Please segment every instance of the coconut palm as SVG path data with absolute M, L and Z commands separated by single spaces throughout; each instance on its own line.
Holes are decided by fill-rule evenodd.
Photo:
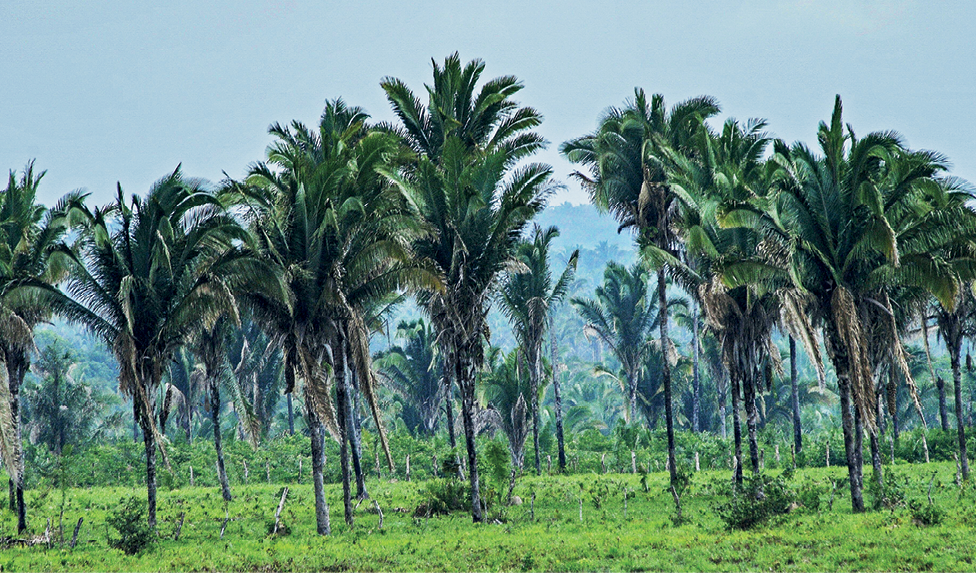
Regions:
M 66 289 L 72 300 L 59 301 L 59 309 L 68 319 L 83 324 L 108 343 L 118 361 L 120 391 L 134 400 L 134 413 L 143 432 L 146 460 L 149 525 L 156 526 L 156 451 L 159 447 L 166 460 L 159 430 L 153 415 L 156 390 L 177 349 L 186 343 L 194 325 L 215 320 L 222 312 L 236 317 L 237 308 L 230 276 L 237 274 L 260 276 L 268 271 L 245 252 L 231 243 L 247 238 L 243 230 L 212 193 L 205 191 L 198 182 L 184 179 L 179 169 L 155 183 L 145 198 L 134 196 L 126 202 L 120 186 L 115 202 L 92 213 L 83 224 L 80 253 L 84 264 L 75 265 Z
M 544 141 L 531 130 L 541 123 L 541 116 L 531 108 L 521 107 L 511 98 L 523 86 L 511 75 L 488 81 L 475 93 L 485 65 L 477 59 L 462 67 L 457 53 L 447 58 L 443 68 L 434 63 L 434 85 L 427 87 L 430 102 L 425 106 L 401 81 L 387 78 L 382 85 L 402 125 L 398 130 L 417 158 L 401 172 L 388 174 L 409 196 L 419 215 L 435 234 L 420 239 L 415 246 L 418 254 L 433 262 L 444 281 L 444 290 L 423 292 L 418 299 L 436 329 L 445 366 L 445 386 L 449 389 L 455 380 L 460 390 L 474 522 L 482 521 L 475 439 L 475 371 L 483 362 L 483 345 L 487 336 L 487 310 L 502 273 L 512 265 L 518 241 L 531 219 L 543 209 L 550 190 L 551 167 L 535 163 L 516 167 L 517 162 L 540 148 Z M 448 428 L 453 427 L 453 415 L 448 407 Z
M 500 290 L 501 309 L 512 324 L 519 346 L 528 365 L 531 389 L 529 393 L 536 473 L 541 476 L 541 455 L 539 449 L 539 389 L 542 385 L 543 361 L 543 347 L 546 331 L 550 324 L 552 306 L 564 298 L 573 279 L 579 252 L 575 251 L 571 254 L 568 263 L 558 278 L 553 277 L 549 253 L 552 241 L 560 234 L 555 226 L 544 229 L 535 224 L 531 236 L 519 245 L 516 258 L 525 267 L 510 273 Z M 557 429 L 561 432 L 561 412 L 557 411 Z M 560 434 L 558 442 L 564 441 Z
M 658 297 L 662 320 L 658 321 L 662 345 L 669 345 L 666 274 L 680 266 L 678 255 L 679 246 L 676 221 L 687 199 L 669 184 L 667 159 L 663 156 L 665 148 L 692 156 L 697 137 L 704 128 L 704 120 L 718 113 L 720 107 L 712 97 L 699 97 L 684 101 L 668 109 L 662 95 L 656 94 L 649 101 L 644 90 L 637 88 L 634 100 L 621 109 L 611 108 L 606 112 L 594 134 L 565 142 L 560 151 L 572 162 L 582 164 L 589 172 L 575 172 L 597 207 L 614 215 L 622 228 L 635 229 L 637 243 L 646 259 L 658 268 Z M 674 439 L 670 366 L 665 359 L 662 371 L 668 440 L 668 453 L 671 484 L 676 485 L 677 471 L 674 455 Z
M 18 533 L 26 529 L 26 509 L 23 499 L 23 466 L 20 392 L 31 363 L 31 354 L 34 348 L 34 327 L 51 316 L 51 309 L 48 299 L 57 294 L 51 286 L 64 278 L 66 263 L 71 259 L 70 250 L 63 241 L 68 230 L 70 217 L 80 206 L 84 196 L 78 192 L 68 194 L 49 210 L 37 202 L 38 185 L 46 172 L 34 172 L 34 163 L 29 162 L 19 178 L 11 170 L 6 188 L 0 195 L 0 358 L 4 363 L 0 371 L 5 380 L 0 379 L 0 452 L 10 476 L 10 507 L 15 508 L 18 516 Z

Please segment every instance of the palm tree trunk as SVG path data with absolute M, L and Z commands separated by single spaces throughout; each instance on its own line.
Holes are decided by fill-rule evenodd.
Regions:
M 746 416 L 746 421 L 749 443 L 750 459 L 753 473 L 757 475 L 760 473 L 757 431 L 758 421 L 758 411 L 756 403 L 756 393 L 755 391 L 757 382 L 754 380 L 743 380 L 744 397 Z
M 898 414 L 897 395 L 897 390 L 895 369 L 893 366 L 889 368 L 888 376 L 887 395 L 887 406 L 892 425 L 892 437 L 895 442 L 898 442 L 900 431 Z
M 369 497 L 365 484 L 365 476 L 362 461 L 362 451 L 361 428 L 357 414 L 359 399 L 358 379 L 353 368 L 348 368 L 347 383 L 347 425 L 349 429 L 351 452 L 356 483 L 356 499 L 363 500 Z M 351 378 L 352 384 L 348 383 Z
M 222 496 L 225 502 L 231 502 L 232 498 L 225 466 L 224 455 L 222 445 L 222 438 L 220 426 L 220 410 L 221 404 L 219 382 L 215 375 L 211 375 L 209 382 L 209 387 L 211 418 L 213 428 L 215 449 L 217 460 L 218 477 L 221 488 Z
M 969 472 L 966 438 L 962 412 L 961 375 L 960 361 L 961 347 L 961 338 L 957 341 L 953 341 L 954 343 L 950 349 L 950 358 L 953 376 L 954 408 L 956 419 L 958 443 L 959 455 L 959 461 L 963 480 L 968 480 Z
M 739 383 L 730 380 L 731 384 L 730 393 L 731 393 L 733 434 L 734 446 L 734 473 L 733 477 L 736 484 L 741 484 L 743 480 L 742 459 L 742 437 L 740 417 L 739 392 Z
M 858 462 L 857 441 L 857 431 L 854 412 L 852 410 L 850 381 L 848 371 L 837 368 L 842 423 L 845 445 L 846 462 L 848 467 L 852 506 L 852 510 L 856 513 L 863 512 L 865 508 L 863 499 L 861 466 Z
M 700 397 L 701 391 L 700 368 L 699 330 L 698 326 L 699 312 L 697 302 L 693 301 L 692 326 L 693 366 L 693 374 L 692 415 L 692 431 L 698 434 L 701 430 L 700 421 Z
M 324 495 L 324 483 L 323 476 L 325 461 L 324 447 L 325 429 L 319 421 L 311 403 L 306 395 L 305 405 L 306 409 L 305 416 L 309 429 L 311 442 L 313 485 L 315 501 L 316 528 L 318 535 L 330 535 L 331 531 L 330 523 L 329 508 Z
M 558 464 L 559 471 L 562 473 L 566 471 L 566 461 L 563 422 L 561 389 L 558 360 L 558 346 L 553 321 L 552 315 L 550 315 L 551 355 L 551 363 L 555 404 L 556 428 Z
M 719 412 L 720 435 L 723 440 L 727 438 L 726 406 L 727 384 L 725 391 L 718 391 L 718 396 L 717 396 Z
M 157 521 L 156 517 L 157 495 L 156 472 L 156 441 L 150 423 L 149 417 L 152 413 L 142 412 L 143 408 L 139 407 L 139 424 L 142 431 L 146 458 L 146 475 L 148 510 L 148 524 L 151 528 L 155 529 Z M 135 403 L 139 405 L 138 398 L 134 398 Z
M 288 431 L 290 436 L 294 436 L 295 431 L 294 429 L 293 396 L 291 391 L 286 394 L 287 409 L 288 423 Z
M 456 359 L 457 367 L 457 379 L 461 390 L 462 404 L 462 415 L 468 461 L 468 471 L 472 503 L 472 517 L 474 522 L 479 523 L 483 521 L 477 460 L 474 419 L 475 382 L 474 377 L 474 367 L 469 351 L 459 349 L 459 355 Z
M 336 398 L 339 422 L 340 444 L 340 462 L 343 493 L 344 515 L 346 524 L 351 528 L 354 524 L 354 518 L 351 500 L 351 473 L 349 455 L 349 442 L 350 438 L 348 380 L 346 365 L 346 357 L 344 340 L 340 339 L 334 347 L 337 349 L 335 356 L 337 363 L 334 370 L 336 378 Z
M 20 453 L 18 464 L 21 477 L 18 484 L 11 481 L 12 488 L 9 507 L 17 512 L 17 528 L 18 534 L 22 534 L 27 529 L 26 514 L 26 509 L 24 501 L 24 483 L 25 461 L 23 453 L 22 424 L 22 418 L 20 408 L 20 392 L 27 368 L 23 362 L 12 356 L 15 353 L 9 353 L 7 366 L 8 374 L 8 385 L 10 393 L 10 406 L 14 428 L 15 444 Z
M 453 394 L 452 379 L 448 368 L 444 368 L 443 378 L 446 422 L 450 446 L 452 450 L 456 450 L 457 445 L 455 435 L 455 423 L 453 409 Z
M 542 360 L 541 356 L 542 340 L 540 339 L 535 347 L 532 358 L 531 385 L 532 396 L 531 399 L 533 442 L 535 453 L 535 467 L 537 476 L 541 476 L 541 457 L 539 437 L 539 389 L 542 372 Z
M 670 364 L 668 358 L 669 339 L 668 332 L 668 306 L 666 290 L 665 270 L 663 266 L 658 272 L 659 309 L 660 317 L 660 335 L 662 355 L 662 366 L 661 371 L 664 390 L 665 411 L 668 446 L 668 455 L 670 482 L 672 486 L 677 486 L 677 471 L 675 455 L 675 447 L 672 406 L 672 394 Z
M 796 348 L 796 341 L 791 335 L 789 338 L 790 362 L 791 395 L 794 442 L 794 451 L 796 456 L 800 455 L 802 451 L 802 429 L 801 425 L 798 383 L 798 374 Z
M 936 385 L 938 393 L 939 412 L 942 431 L 948 432 L 950 428 L 948 418 L 948 413 L 946 400 L 945 383 L 941 376 L 936 377 Z

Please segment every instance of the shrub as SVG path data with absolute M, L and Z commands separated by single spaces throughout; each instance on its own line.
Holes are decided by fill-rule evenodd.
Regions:
M 872 496 L 872 506 L 876 510 L 904 505 L 905 501 L 905 489 L 907 485 L 907 477 L 898 475 L 893 469 L 888 469 L 883 475 L 883 489 L 878 483 L 876 479 L 872 475 L 867 484 L 868 493 Z
M 455 511 L 460 511 L 470 507 L 470 498 L 466 486 L 455 477 L 430 480 L 426 483 L 423 495 L 428 499 L 418 506 L 414 512 L 414 517 L 424 517 L 430 515 L 445 515 Z
M 152 544 L 155 539 L 154 530 L 147 524 L 145 502 L 133 497 L 123 500 L 117 508 L 108 515 L 105 521 L 119 534 L 119 538 L 109 537 L 108 542 L 111 547 L 118 549 L 130 556 L 140 552 Z
M 907 503 L 913 519 L 916 524 L 926 526 L 940 524 L 945 515 L 945 511 L 936 505 L 932 503 L 925 504 L 916 500 L 911 500 Z
M 735 492 L 728 502 L 720 505 L 716 508 L 719 515 L 730 529 L 748 529 L 762 523 L 775 516 L 784 514 L 789 512 L 796 501 L 796 496 L 785 480 L 781 478 L 769 478 L 761 474 L 749 478 L 741 490 Z
M 813 482 L 806 482 L 800 486 L 797 492 L 797 502 L 808 511 L 813 512 L 819 511 L 822 501 L 822 497 L 826 492 L 826 487 Z

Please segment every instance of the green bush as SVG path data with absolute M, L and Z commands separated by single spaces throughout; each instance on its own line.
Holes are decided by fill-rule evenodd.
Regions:
M 945 511 L 933 503 L 923 503 L 916 500 L 909 500 L 908 506 L 914 522 L 919 525 L 927 526 L 941 523 L 945 515 Z
M 465 510 L 470 508 L 470 496 L 464 483 L 457 479 L 455 473 L 453 477 L 429 480 L 425 485 L 422 495 L 426 500 L 419 505 L 414 512 L 414 517 L 422 517 L 434 515 L 445 515 L 453 512 Z
M 121 501 L 120 505 L 107 516 L 106 521 L 120 536 L 116 537 L 109 536 L 108 542 L 111 547 L 118 549 L 130 556 L 140 552 L 150 546 L 155 540 L 155 535 L 153 530 L 147 523 L 145 502 L 134 497 L 130 497 Z
M 783 478 L 770 478 L 761 474 L 749 478 L 740 490 L 736 491 L 728 502 L 721 504 L 716 508 L 719 515 L 730 529 L 749 529 L 766 521 L 773 517 L 787 513 L 796 501 L 796 495 Z

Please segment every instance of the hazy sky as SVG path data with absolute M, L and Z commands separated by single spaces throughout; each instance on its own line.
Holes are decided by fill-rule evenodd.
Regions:
M 542 157 L 568 186 L 555 200 L 586 201 L 585 195 L 567 177 L 573 168 L 556 151 L 561 141 L 592 131 L 602 110 L 632 97 L 634 86 L 664 94 L 670 103 L 704 93 L 719 98 L 724 116 L 769 118 L 771 131 L 783 139 L 813 142 L 817 123 L 828 117 L 837 92 L 844 98 L 846 118 L 859 134 L 882 129 L 898 129 L 912 147 L 936 149 L 950 156 L 956 174 L 976 182 L 976 34 L 976 1 L 932 2 L 864 0 L 834 1 L 537 2 L 533 0 L 469 2 L 239 0 L 232 2 L 3 0 L 0 4 L 0 74 L 0 168 L 20 170 L 31 157 L 47 172 L 41 197 L 48 202 L 73 188 L 86 187 L 98 202 L 109 201 L 119 180 L 127 193 L 144 193 L 152 182 L 182 163 L 187 174 L 219 181 L 222 171 L 239 178 L 249 163 L 264 157 L 268 124 L 296 119 L 315 124 L 326 100 L 340 96 L 380 119 L 393 119 L 378 82 L 385 76 L 398 76 L 420 93 L 431 75 L 431 62 L 458 50 L 465 61 L 479 56 L 488 63 L 484 78 L 513 73 L 526 84 L 519 101 L 537 108 L 547 117 L 540 131 L 552 144 Z

